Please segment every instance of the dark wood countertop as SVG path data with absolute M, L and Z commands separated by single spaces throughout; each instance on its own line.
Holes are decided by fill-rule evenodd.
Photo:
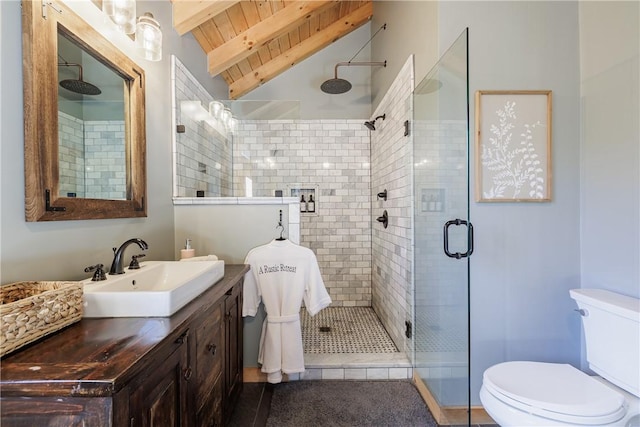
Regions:
M 118 391 L 143 368 L 146 360 L 152 360 L 154 348 L 165 339 L 176 340 L 185 332 L 190 322 L 209 309 L 231 288 L 242 278 L 249 267 L 245 265 L 225 265 L 225 275 L 221 280 L 169 318 L 117 318 L 85 319 L 7 356 L 0 361 L 0 395 L 5 396 L 110 396 Z

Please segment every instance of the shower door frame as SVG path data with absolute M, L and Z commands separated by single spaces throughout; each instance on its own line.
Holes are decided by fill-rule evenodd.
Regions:
M 417 83 L 412 95 L 413 117 L 413 216 L 413 313 L 412 362 L 414 382 L 439 425 L 457 424 L 471 424 L 470 376 L 470 347 L 469 296 L 470 274 L 469 257 L 473 251 L 473 229 L 469 220 L 469 153 L 470 145 L 468 28 L 466 28 L 421 82 Z M 455 168 L 464 169 L 464 175 L 452 173 Z M 464 104 L 455 105 L 454 99 L 464 98 Z M 439 301 L 426 300 L 435 294 Z M 453 344 L 444 341 L 452 338 Z M 427 103 L 419 103 L 426 98 Z

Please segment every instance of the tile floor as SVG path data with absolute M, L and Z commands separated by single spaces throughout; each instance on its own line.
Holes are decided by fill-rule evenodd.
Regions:
M 329 307 L 322 310 L 314 316 L 310 316 L 305 308 L 301 310 L 302 337 L 305 353 L 323 354 L 382 353 L 397 353 L 398 350 L 379 319 L 371 307 Z
M 312 317 L 303 309 L 301 313 L 301 319 L 306 371 L 302 374 L 290 376 L 289 380 L 366 380 L 411 379 L 413 372 L 408 356 L 398 350 L 371 307 L 329 307 Z

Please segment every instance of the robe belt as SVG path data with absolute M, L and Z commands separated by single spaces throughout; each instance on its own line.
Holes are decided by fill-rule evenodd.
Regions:
M 269 323 L 288 323 L 296 321 L 298 321 L 300 317 L 299 313 L 296 313 L 296 314 L 284 316 L 275 316 L 267 315 L 266 320 Z

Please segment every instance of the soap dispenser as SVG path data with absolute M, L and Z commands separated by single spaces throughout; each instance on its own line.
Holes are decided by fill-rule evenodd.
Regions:
M 191 246 L 191 239 L 186 239 L 185 246 L 185 248 L 181 250 L 181 259 L 185 259 L 194 257 L 195 253 L 195 251 Z

